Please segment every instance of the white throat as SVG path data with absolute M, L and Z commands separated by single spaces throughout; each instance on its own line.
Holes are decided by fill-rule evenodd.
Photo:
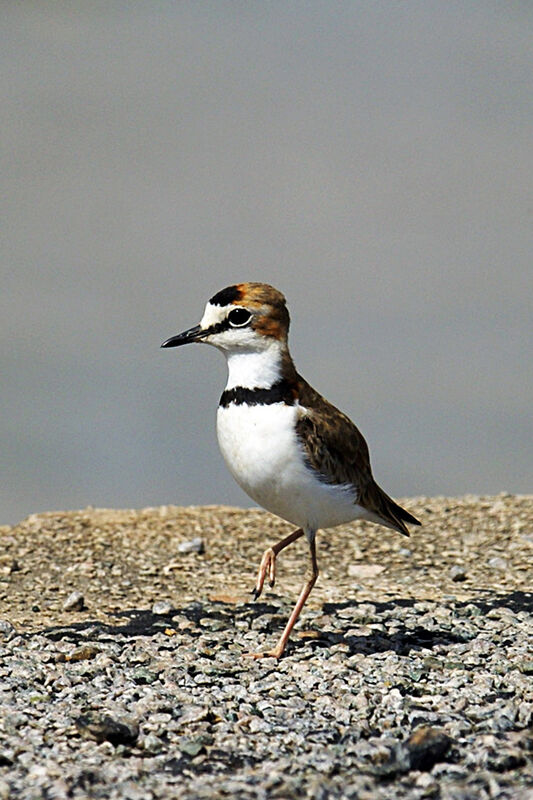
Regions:
M 276 340 L 272 340 L 272 344 L 263 350 L 237 350 L 225 352 L 228 368 L 228 378 L 226 389 L 237 387 L 250 388 L 269 388 L 281 378 L 282 356 L 282 345 Z

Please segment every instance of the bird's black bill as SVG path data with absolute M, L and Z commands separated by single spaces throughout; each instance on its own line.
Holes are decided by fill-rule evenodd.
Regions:
M 201 329 L 200 325 L 197 325 L 183 332 L 168 339 L 162 343 L 161 348 L 167 348 L 174 347 L 190 343 L 200 341 L 204 336 L 206 332 Z

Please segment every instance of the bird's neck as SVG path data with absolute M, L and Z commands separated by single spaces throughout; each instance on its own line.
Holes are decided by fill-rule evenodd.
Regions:
M 251 389 L 260 388 L 268 389 L 282 379 L 291 377 L 296 372 L 286 344 L 273 339 L 272 343 L 262 350 L 243 350 L 226 353 L 228 369 L 228 378 L 226 389 L 230 389 L 239 387 Z

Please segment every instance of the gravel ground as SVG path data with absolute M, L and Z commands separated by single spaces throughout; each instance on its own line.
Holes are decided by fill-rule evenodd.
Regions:
M 0 798 L 262 798 L 351 798 L 355 800 L 414 798 L 531 800 L 533 796 L 533 708 L 532 593 L 533 497 L 502 495 L 496 497 L 420 498 L 403 501 L 425 524 L 408 539 L 360 522 L 318 536 L 320 577 L 282 661 L 254 661 L 242 655 L 274 644 L 286 620 L 307 565 L 305 543 L 298 542 L 280 555 L 277 586 L 252 603 L 250 593 L 262 551 L 290 529 L 267 513 L 220 507 L 145 509 L 141 511 L 88 510 L 34 515 L 14 528 L 0 526 Z

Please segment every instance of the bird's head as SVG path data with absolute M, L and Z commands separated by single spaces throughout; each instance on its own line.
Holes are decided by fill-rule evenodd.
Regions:
M 259 352 L 270 348 L 275 344 L 278 348 L 286 346 L 290 319 L 284 295 L 270 285 L 250 282 L 230 286 L 217 293 L 208 301 L 202 318 L 199 324 L 165 341 L 161 346 L 165 348 L 191 343 L 205 343 L 210 344 L 227 353 L 242 351 Z

